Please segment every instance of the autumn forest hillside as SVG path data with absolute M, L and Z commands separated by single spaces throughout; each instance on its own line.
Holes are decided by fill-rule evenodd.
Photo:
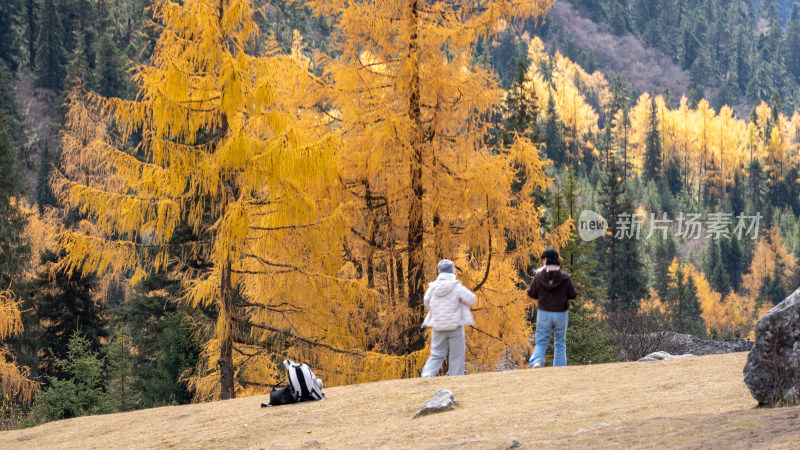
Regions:
M 537 1 L 153 0 L 10 0 L 0 4 L 0 385 L 2 428 L 15 428 L 65 418 L 263 394 L 286 377 L 279 363 L 285 358 L 307 362 L 331 386 L 418 376 L 429 353 L 429 332 L 419 329 L 424 317 L 423 296 L 441 258 L 454 260 L 458 278 L 477 294 L 474 326 L 467 331 L 467 372 L 477 374 L 526 366 L 537 310 L 524 293 L 543 249 L 556 247 L 580 291 L 567 330 L 570 366 L 637 359 L 645 349 L 629 337 L 659 331 L 676 331 L 707 339 L 750 338 L 757 318 L 800 286 L 800 5 L 771 1 Z

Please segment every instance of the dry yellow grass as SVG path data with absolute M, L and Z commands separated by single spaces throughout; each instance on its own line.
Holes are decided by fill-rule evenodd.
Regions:
M 758 409 L 741 378 L 747 353 L 739 353 L 644 363 L 625 363 L 489 373 L 455 377 L 401 380 L 328 388 L 325 401 L 261 409 L 262 396 L 203 404 L 172 407 L 66 420 L 0 434 L 0 448 L 131 448 L 152 447 L 227 448 L 312 447 L 331 448 L 426 448 L 430 447 L 503 448 L 515 439 L 524 447 L 760 447 L 795 448 L 800 439 L 800 408 Z M 456 410 L 414 419 L 412 415 L 439 388 L 452 390 L 461 405 Z

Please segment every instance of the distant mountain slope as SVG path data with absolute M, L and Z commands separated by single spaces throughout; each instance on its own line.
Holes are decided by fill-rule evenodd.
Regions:
M 567 1 L 556 1 L 546 20 L 550 22 L 543 40 L 548 44 L 558 37 L 569 34 L 574 38 L 579 48 L 592 50 L 597 62 L 597 70 L 608 72 L 611 77 L 620 74 L 639 92 L 650 92 L 661 93 L 665 88 L 669 89 L 674 97 L 679 97 L 687 92 L 690 81 L 689 75 L 676 64 L 671 61 L 670 57 L 657 49 L 647 48 L 633 35 L 618 36 L 584 16 Z M 573 59 L 575 55 L 565 55 Z
M 420 378 L 327 388 L 325 401 L 261 409 L 264 396 L 64 420 L 26 429 L 0 433 L 0 448 L 152 448 L 156 447 L 203 448 L 448 448 L 506 448 L 515 439 L 524 448 L 554 447 L 573 448 L 621 446 L 627 448 L 703 447 L 724 448 L 752 446 L 788 448 L 800 438 L 800 430 L 796 425 L 800 408 L 754 409 L 755 403 L 741 379 L 746 352 L 643 363 L 636 362 L 507 371 L 455 377 Z M 412 415 L 438 389 L 451 389 L 460 404 L 455 410 L 412 419 Z

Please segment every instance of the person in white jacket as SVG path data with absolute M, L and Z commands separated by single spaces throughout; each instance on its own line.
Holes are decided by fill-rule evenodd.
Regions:
M 438 278 L 430 283 L 424 298 L 424 307 L 430 311 L 424 321 L 422 327 L 432 327 L 431 350 L 429 358 L 423 368 L 421 376 L 426 377 L 436 376 L 441 368 L 444 358 L 449 356 L 447 375 L 464 375 L 465 337 L 464 326 L 472 326 L 474 322 L 470 308 L 476 301 L 476 295 L 456 280 L 454 263 L 450 260 L 444 259 L 438 263 Z

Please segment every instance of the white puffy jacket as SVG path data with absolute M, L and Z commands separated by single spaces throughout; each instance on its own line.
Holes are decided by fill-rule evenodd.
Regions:
M 436 280 L 430 283 L 424 298 L 424 306 L 430 310 L 423 323 L 423 327 L 431 327 L 437 331 L 450 331 L 462 326 L 474 325 L 474 321 L 469 307 L 476 303 L 476 295 L 460 283 L 456 278 L 455 274 L 441 273 Z

